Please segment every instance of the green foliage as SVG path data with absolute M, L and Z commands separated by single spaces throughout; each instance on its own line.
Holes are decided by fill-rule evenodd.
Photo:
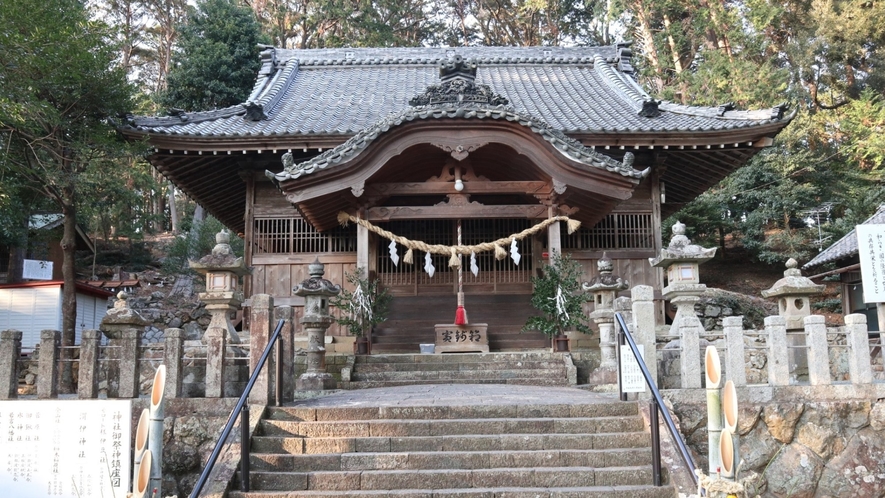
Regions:
M 392 298 L 386 289 L 382 287 L 379 280 L 364 278 L 365 270 L 358 268 L 351 272 L 345 272 L 345 277 L 347 284 L 354 289 L 343 288 L 340 294 L 331 299 L 330 304 L 340 310 L 341 315 L 335 321 L 346 328 L 351 335 L 360 337 L 377 325 L 386 320 Z
M 233 0 L 203 0 L 190 14 L 188 23 L 180 27 L 179 49 L 173 58 L 173 65 L 169 73 L 167 91 L 161 95 L 160 100 L 164 105 L 192 111 L 226 107 L 244 102 L 248 98 L 260 65 L 258 44 L 267 42 L 267 38 L 261 34 L 260 27 L 252 11 Z
M 570 330 L 577 330 L 584 333 L 591 333 L 588 323 L 588 318 L 584 312 L 582 305 L 590 298 L 582 291 L 580 280 L 582 274 L 581 265 L 567 256 L 554 252 L 550 264 L 544 267 L 541 276 L 532 278 L 533 288 L 531 303 L 543 315 L 529 317 L 522 331 L 537 330 L 550 337 L 562 334 Z M 557 295 L 561 295 L 561 301 L 563 313 L 557 307 Z
M 225 229 L 224 224 L 212 217 L 208 217 L 205 221 L 199 222 L 191 220 L 188 224 L 183 224 L 186 228 L 183 234 L 176 237 L 167 249 L 166 257 L 163 261 L 163 270 L 169 273 L 195 273 L 189 266 L 188 261 L 195 261 L 211 253 L 216 244 L 215 239 L 216 234 Z M 232 236 L 230 242 L 234 254 L 244 254 L 244 242 L 240 237 Z

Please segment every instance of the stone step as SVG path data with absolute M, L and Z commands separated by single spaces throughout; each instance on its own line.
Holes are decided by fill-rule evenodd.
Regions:
M 567 379 L 567 372 L 564 365 L 560 365 L 554 368 L 534 369 L 507 369 L 485 370 L 429 370 L 366 372 L 359 369 L 352 374 L 352 381 L 410 381 L 433 380 L 457 381 L 464 380 L 504 380 L 523 378 L 540 378 Z
M 651 437 L 645 432 L 624 433 L 570 434 L 513 434 L 479 435 L 417 436 L 393 437 L 318 437 L 314 438 L 267 436 L 256 436 L 252 438 L 251 449 L 253 453 L 323 454 L 332 453 L 360 453 L 446 451 L 482 451 L 601 450 L 649 447 Z
M 674 498 L 677 494 L 671 486 L 654 487 L 649 485 L 635 485 L 633 486 L 605 486 L 520 488 L 506 487 L 484 488 L 426 489 L 380 490 L 348 490 L 345 496 L 359 498 L 380 498 L 384 497 L 407 498 L 584 498 Z M 305 498 L 342 497 L 342 491 L 256 491 L 250 492 L 230 491 L 227 496 L 231 498 Z
M 652 479 L 651 465 L 634 466 L 597 468 L 580 466 L 570 467 L 552 467 L 469 469 L 458 469 L 354 471 L 274 472 L 250 472 L 250 483 L 253 490 L 283 491 L 310 490 L 349 492 L 351 490 L 395 490 L 429 488 L 434 489 L 514 487 L 519 488 L 581 487 L 596 486 L 632 486 L 650 483 Z
M 428 380 L 398 381 L 360 381 L 338 382 L 338 388 L 347 390 L 416 385 L 432 385 L 460 383 L 461 384 L 498 384 L 521 385 L 548 386 L 565 386 L 569 385 L 568 380 L 564 374 L 561 378 L 540 377 L 542 378 L 529 377 L 506 379 L 476 379 L 452 380 L 448 379 Z
M 355 358 L 355 365 L 377 363 L 430 363 L 447 362 L 462 363 L 475 362 L 486 364 L 495 362 L 508 363 L 519 361 L 561 361 L 562 353 L 554 353 L 547 351 L 529 351 L 525 352 L 464 353 L 430 354 L 382 354 L 362 355 Z
M 352 407 L 345 406 L 316 408 L 302 407 L 267 407 L 267 419 L 299 421 L 367 420 L 384 419 L 427 420 L 488 418 L 601 417 L 635 417 L 639 415 L 637 403 L 607 400 L 600 400 L 595 402 L 576 404 L 519 404 L 497 405 L 459 405 Z
M 252 454 L 250 459 L 251 469 L 255 471 L 269 472 L 345 471 L 398 469 L 403 470 L 440 469 L 484 469 L 504 467 L 549 467 L 572 466 L 600 468 L 651 465 L 651 451 L 647 448 L 625 448 L 600 450 L 554 450 L 469 452 L 465 451 L 441 452 L 354 453 L 302 455 L 282 454 Z
M 439 361 L 368 363 L 356 363 L 359 373 L 430 371 L 480 371 L 512 368 L 526 369 L 531 370 L 557 368 L 563 367 L 565 363 L 561 355 L 557 356 L 552 359 L 532 360 L 524 360 L 518 359 L 511 362 L 501 362 L 457 361 L 461 358 L 461 354 L 442 354 L 440 355 L 431 355 Z
M 644 427 L 638 417 L 596 417 L 592 418 L 563 418 L 469 419 L 425 420 L 380 419 L 368 421 L 340 421 L 306 422 L 271 420 L 262 420 L 260 430 L 263 436 L 306 437 L 398 437 L 455 435 L 528 434 L 536 433 L 557 434 L 587 434 L 642 431 Z

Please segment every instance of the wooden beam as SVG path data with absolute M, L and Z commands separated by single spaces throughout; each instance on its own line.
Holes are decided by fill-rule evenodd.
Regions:
M 553 187 L 547 182 L 539 181 L 465 181 L 462 194 L 505 194 L 522 193 L 534 195 L 539 194 L 549 194 Z M 418 182 L 416 183 L 381 183 L 366 185 L 364 195 L 371 196 L 434 195 L 455 193 L 454 184 L 450 182 Z
M 473 203 L 464 206 L 452 205 L 393 207 L 377 207 L 368 209 L 368 220 L 373 222 L 382 221 L 420 219 L 446 219 L 469 218 L 517 218 L 540 219 L 546 218 L 547 212 L 547 207 L 542 205 L 483 205 Z

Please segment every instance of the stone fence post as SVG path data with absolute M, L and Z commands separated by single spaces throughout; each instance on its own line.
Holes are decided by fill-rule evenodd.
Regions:
M 273 328 L 272 322 L 274 303 L 273 296 L 266 294 L 252 295 L 252 302 L 250 326 L 250 376 L 254 371 L 260 358 L 268 344 Z M 249 397 L 249 402 L 253 404 L 268 405 L 273 398 L 272 387 L 272 373 L 274 369 L 274 358 L 271 354 L 256 381 Z
M 803 318 L 804 327 L 806 336 L 809 381 L 811 385 L 826 385 L 831 384 L 830 365 L 825 318 L 820 315 L 810 315 Z
M 790 375 L 789 354 L 787 345 L 786 324 L 786 319 L 782 316 L 769 316 L 764 319 L 765 329 L 768 336 L 768 344 L 769 348 L 768 361 L 768 370 L 769 384 L 772 386 L 786 386 L 790 384 Z
M 228 335 L 226 329 L 218 327 L 212 327 L 210 326 L 203 335 L 203 340 L 206 344 L 207 350 L 205 378 L 205 397 L 210 398 L 219 398 L 224 396 L 225 371 L 226 367 L 225 362 L 225 356 L 227 348 L 227 341 Z
M 17 330 L 4 330 L 0 332 L 0 399 L 15 399 L 18 395 L 18 363 L 21 353 L 21 341 L 23 333 Z
M 733 382 L 736 387 L 743 387 L 747 385 L 745 352 L 745 348 L 743 326 L 743 316 L 733 316 L 723 318 L 723 331 L 726 343 L 725 362 L 726 377 Z
M 846 341 L 848 346 L 849 366 L 849 372 L 852 384 L 868 384 L 872 383 L 872 377 L 871 360 L 866 316 L 861 314 L 851 314 L 845 316 Z
M 121 331 L 121 338 L 110 340 L 111 345 L 116 345 L 120 347 L 116 349 L 118 355 L 119 378 L 118 395 L 119 398 L 135 398 L 139 396 L 139 372 L 140 370 L 138 348 L 143 330 L 133 328 Z
M 169 398 L 177 398 L 182 396 L 182 362 L 184 333 L 182 329 L 178 328 L 167 328 L 164 332 L 164 363 L 166 367 L 166 377 L 164 389 L 164 395 Z
M 282 401 L 290 401 L 294 400 L 295 383 L 294 344 L 295 327 L 293 319 L 294 315 L 294 309 L 290 306 L 279 306 L 274 309 L 274 323 L 281 319 L 285 321 L 281 334 L 280 340 L 282 340 L 282 372 L 283 378 L 277 380 L 282 382 Z
M 79 363 L 78 397 L 82 399 L 93 399 L 98 397 L 99 359 L 99 348 L 102 335 L 99 330 L 90 329 L 83 331 L 81 339 Z
M 631 288 L 633 323 L 633 335 L 638 345 L 643 345 L 644 359 L 653 380 L 658 386 L 658 367 L 656 347 L 656 334 L 655 329 L 656 325 L 654 303 L 654 288 L 646 285 L 639 285 Z
M 38 365 L 37 394 L 38 399 L 44 399 L 57 398 L 58 392 L 58 388 L 57 384 L 59 371 L 58 364 L 60 349 L 61 332 L 53 330 L 41 330 L 41 337 Z
M 681 348 L 680 355 L 681 379 L 681 388 L 701 388 L 701 358 L 699 336 L 700 338 L 700 332 L 703 328 L 700 322 L 695 315 L 691 316 L 683 316 L 680 320 L 678 328 L 680 339 Z

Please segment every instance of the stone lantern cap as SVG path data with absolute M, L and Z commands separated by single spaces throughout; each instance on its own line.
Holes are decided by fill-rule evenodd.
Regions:
M 684 263 L 688 262 L 698 264 L 708 261 L 714 257 L 716 252 L 717 248 L 705 248 L 691 243 L 691 242 L 685 234 L 685 225 L 677 221 L 672 228 L 673 235 L 667 248 L 661 250 L 660 256 L 653 258 L 649 258 L 650 264 L 655 267 L 667 268 L 676 263 Z
M 582 289 L 586 292 L 613 291 L 619 291 L 627 289 L 629 285 L 627 280 L 625 280 L 613 273 L 613 261 L 604 253 L 601 259 L 598 260 L 597 267 L 599 274 L 588 282 L 582 283 Z
M 785 296 L 807 296 L 820 294 L 825 290 L 825 285 L 814 284 L 809 278 L 802 276 L 801 272 L 798 268 L 798 264 L 795 259 L 791 258 L 786 263 L 786 270 L 783 278 L 779 280 L 769 289 L 761 292 L 762 296 L 768 298 L 775 298 Z
M 324 274 L 324 265 L 317 260 L 308 265 L 308 269 L 310 277 L 296 286 L 293 293 L 298 296 L 305 297 L 311 296 L 328 297 L 334 296 L 340 293 L 341 289 L 339 285 L 332 284 L 329 280 L 322 278 Z
M 146 319 L 137 311 L 130 308 L 128 304 L 129 295 L 122 291 L 117 294 L 117 298 L 112 309 L 109 309 L 103 318 L 100 325 L 100 329 L 108 338 L 115 339 L 122 337 L 122 331 L 130 328 L 142 329 L 152 322 Z
M 205 256 L 198 261 L 189 261 L 189 266 L 199 273 L 204 275 L 210 272 L 214 272 L 225 271 L 233 273 L 238 276 L 242 276 L 250 273 L 250 269 L 245 265 L 242 257 L 236 257 L 230 245 L 230 233 L 226 230 L 222 230 L 216 236 L 216 244 L 209 255 Z

